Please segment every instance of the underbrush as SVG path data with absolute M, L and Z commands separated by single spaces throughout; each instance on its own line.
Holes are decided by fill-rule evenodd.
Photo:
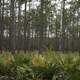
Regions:
M 80 80 L 80 57 L 79 53 L 65 53 L 49 51 L 46 51 L 40 54 L 38 52 L 26 53 L 27 54 L 22 53 L 16 54 L 12 54 L 8 52 L 4 52 L 3 54 L 0 54 L 0 80 L 1 80 L 2 76 L 4 77 L 2 78 L 8 78 L 5 80 Z

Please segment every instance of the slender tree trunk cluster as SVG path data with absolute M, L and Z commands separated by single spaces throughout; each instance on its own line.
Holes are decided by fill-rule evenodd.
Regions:
M 65 51 L 79 51 L 80 53 L 80 44 L 79 46 L 80 40 L 80 5 L 80 1 L 78 0 L 70 0 L 72 1 L 66 0 L 58 0 L 60 1 L 52 0 L 16 0 L 0 0 L 0 50 L 1 52 L 7 50 L 12 52 L 13 53 L 23 51 L 26 53 L 26 51 L 38 50 L 40 52 L 47 49 L 50 49 L 58 51 L 58 50 Z

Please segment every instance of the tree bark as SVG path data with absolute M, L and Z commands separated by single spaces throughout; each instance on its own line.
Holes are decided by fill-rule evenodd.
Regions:
M 21 1 L 19 0 L 18 5 L 18 10 L 19 8 L 18 15 L 18 46 L 17 44 L 18 48 L 18 54 L 20 52 L 20 48 L 21 36 L 20 29 L 21 31 Z
M 10 48 L 12 53 L 15 53 L 15 15 L 14 6 L 15 8 L 14 4 L 15 0 L 11 0 L 11 20 L 10 33 Z
M 24 21 L 24 53 L 26 53 L 26 26 L 27 28 L 26 23 L 26 19 L 27 21 L 26 16 L 26 11 L 27 7 L 26 9 L 27 5 L 27 1 L 25 0 L 25 10 Z
M 62 5 L 61 3 L 62 7 L 61 11 L 62 9 L 61 14 L 61 34 L 62 32 L 61 37 L 61 50 L 64 51 L 65 49 L 65 0 L 62 0 Z

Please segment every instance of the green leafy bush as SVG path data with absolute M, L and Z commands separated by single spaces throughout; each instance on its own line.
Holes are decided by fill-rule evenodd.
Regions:
M 41 54 L 36 53 L 38 52 L 26 53 L 27 54 L 22 53 L 18 54 L 14 54 L 14 55 L 8 52 L 4 52 L 3 54 L 0 54 L 0 76 L 4 76 L 13 77 L 14 80 L 80 80 L 80 58 L 79 53 L 67 53 L 69 54 L 65 53 L 65 54 L 60 52 L 46 51 Z

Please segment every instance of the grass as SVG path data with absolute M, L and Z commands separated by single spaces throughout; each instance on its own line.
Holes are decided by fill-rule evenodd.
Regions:
M 3 54 L 0 54 L 0 75 L 5 77 L 6 75 L 8 78 L 8 80 L 12 80 L 9 78 L 13 78 L 15 80 L 80 80 L 80 57 L 79 53 L 76 52 L 74 53 L 69 52 L 69 53 L 56 52 L 48 50 L 49 51 L 45 51 L 40 54 L 38 52 L 34 52 L 28 53 L 28 52 L 25 54 L 22 52 L 18 54 L 12 54 L 8 52 L 3 52 Z

